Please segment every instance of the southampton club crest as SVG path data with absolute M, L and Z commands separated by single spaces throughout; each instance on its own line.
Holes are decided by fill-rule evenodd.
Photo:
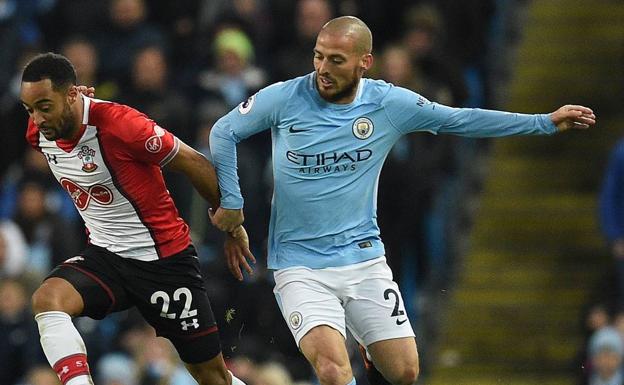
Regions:
M 94 159 L 96 151 L 92 149 L 87 146 L 82 146 L 78 152 L 77 157 L 82 160 L 83 164 L 82 169 L 85 172 L 90 173 L 96 170 L 99 167 L 95 163 Z
M 359 139 L 364 140 L 369 138 L 372 134 L 374 130 L 374 126 L 372 121 L 366 117 L 361 117 L 354 121 L 352 128 L 354 136 Z

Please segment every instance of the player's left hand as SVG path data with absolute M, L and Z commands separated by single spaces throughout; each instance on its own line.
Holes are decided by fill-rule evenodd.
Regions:
M 95 89 L 94 87 L 90 87 L 83 85 L 78 85 L 77 88 L 78 92 L 79 92 L 84 95 L 91 98 L 95 96 Z
M 240 266 L 249 274 L 253 274 L 253 270 L 249 263 L 255 264 L 256 262 L 255 258 L 249 248 L 249 238 L 243 226 L 242 225 L 237 227 L 234 231 L 227 233 L 226 239 L 224 245 L 224 250 L 228 267 L 233 276 L 239 281 L 243 281 L 243 274 Z
M 557 110 L 550 114 L 551 121 L 556 125 L 559 131 L 564 131 L 570 129 L 586 129 L 595 124 L 596 120 L 596 117 L 591 109 L 580 105 L 564 105 Z
M 242 209 L 226 209 L 219 207 L 214 213 L 212 208 L 210 208 L 208 210 L 209 217 L 213 225 L 222 231 L 231 232 L 233 231 L 244 222 L 244 215 Z

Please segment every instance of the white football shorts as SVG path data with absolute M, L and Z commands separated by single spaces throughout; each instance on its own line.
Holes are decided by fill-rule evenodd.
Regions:
M 397 284 L 393 280 L 392 272 L 383 256 L 367 261 L 347 266 L 313 269 L 302 267 L 287 268 L 275 271 L 274 276 L 276 284 L 274 290 L 277 302 L 298 346 L 301 339 L 311 329 L 320 325 L 327 325 L 337 330 L 346 338 L 346 326 L 360 344 L 367 346 L 377 341 L 403 337 L 411 337 L 415 336 L 405 310 L 404 303 Z

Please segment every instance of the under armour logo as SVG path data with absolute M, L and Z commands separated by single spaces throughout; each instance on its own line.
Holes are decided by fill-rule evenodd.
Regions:
M 82 211 L 86 209 L 92 199 L 103 205 L 107 205 L 111 203 L 113 199 L 113 195 L 110 189 L 105 186 L 96 184 L 86 189 L 80 186 L 76 183 L 66 178 L 61 178 L 60 181 L 62 187 L 68 192 L 78 209 Z
M 48 163 L 51 163 L 58 164 L 57 157 L 55 154 L 44 153 L 47 159 Z
M 62 374 L 67 374 L 69 371 L 69 367 L 67 366 L 63 366 L 61 371 L 59 372 Z
M 187 323 L 185 320 L 181 322 L 182 328 L 185 332 L 186 331 L 188 330 L 190 326 L 192 326 L 196 329 L 200 327 L 199 326 L 198 319 L 194 318 L 192 319 L 192 323 Z

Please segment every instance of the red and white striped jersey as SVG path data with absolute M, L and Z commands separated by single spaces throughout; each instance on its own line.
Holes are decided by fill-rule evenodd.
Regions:
M 78 140 L 73 141 L 61 140 L 49 141 L 40 133 L 31 119 L 28 125 L 27 140 L 33 147 L 44 154 L 53 173 L 61 185 L 71 196 L 85 223 L 90 243 L 107 249 L 123 257 L 146 261 L 169 257 L 185 249 L 191 242 L 188 226 L 180 217 L 163 179 L 161 168 L 175 156 L 179 149 L 179 140 L 172 134 L 159 126 L 145 115 L 130 107 L 110 102 L 84 97 L 84 112 Z

